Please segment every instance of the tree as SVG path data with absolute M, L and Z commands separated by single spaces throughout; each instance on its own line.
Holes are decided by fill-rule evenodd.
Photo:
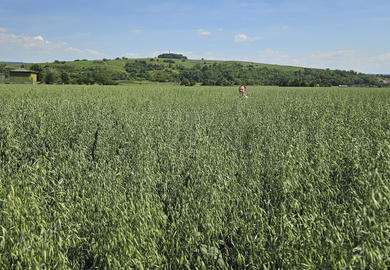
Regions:
M 42 81 L 44 73 L 43 75 L 43 68 L 38 64 L 34 64 L 29 68 L 32 70 L 37 72 L 37 79 L 38 81 Z
M 54 69 L 49 69 L 45 71 L 44 82 L 47 84 L 53 84 L 57 82 L 58 80 L 58 72 Z
M 5 74 L 3 75 L 8 76 L 8 70 L 6 68 L 7 65 L 4 63 L 0 63 L 0 73 Z
M 217 79 L 216 84 L 216 85 L 221 86 L 225 86 L 229 85 L 229 82 L 225 79 L 227 78 L 221 77 Z
M 61 81 L 65 84 L 69 84 L 70 82 L 70 74 L 67 72 L 62 72 L 60 78 L 61 76 Z
M 183 78 L 180 83 L 180 85 L 186 86 L 190 86 L 191 84 L 189 79 L 185 78 Z
M 106 85 L 114 84 L 110 78 L 109 74 L 105 71 L 104 70 L 100 70 L 96 75 L 95 78 L 95 82 L 99 84 Z
M 90 75 L 87 73 L 83 73 L 76 79 L 78 80 L 76 80 L 78 84 L 93 84 L 94 82 Z

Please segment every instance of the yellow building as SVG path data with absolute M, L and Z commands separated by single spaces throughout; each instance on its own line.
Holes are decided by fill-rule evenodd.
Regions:
M 12 84 L 36 84 L 37 82 L 37 72 L 32 70 L 29 70 L 21 68 L 19 69 L 10 70 L 9 73 L 10 81 L 8 81 Z

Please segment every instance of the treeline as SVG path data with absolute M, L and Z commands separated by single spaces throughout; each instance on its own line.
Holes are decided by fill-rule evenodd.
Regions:
M 341 84 L 350 85 L 372 85 L 376 84 L 375 78 L 364 74 L 360 74 L 353 71 L 329 70 L 324 70 L 304 68 L 300 70 L 282 70 L 274 68 L 262 67 L 257 67 L 250 65 L 245 66 L 239 63 L 227 64 L 222 63 L 202 66 L 197 65 L 188 70 L 184 70 L 180 73 L 181 79 L 186 79 L 198 82 L 204 85 L 235 85 L 239 84 L 254 85 L 267 85 L 290 86 L 336 86 Z
M 52 64 L 40 65 L 42 64 L 22 65 L 17 68 L 24 68 L 38 72 L 37 73 L 37 78 L 38 82 L 42 83 L 51 84 L 90 84 L 113 85 L 118 84 L 117 80 L 121 78 L 117 76 L 116 77 L 105 68 L 98 67 L 82 68 L 81 70 L 71 65 L 65 65 L 66 62 L 61 62 L 56 60 L 53 64 L 64 64 L 59 67 Z M 6 64 L 0 63 L 0 74 L 3 74 L 7 77 L 9 77 L 9 71 L 17 67 L 11 66 L 7 66 Z
M 107 59 L 90 61 L 82 60 L 71 62 L 57 61 L 46 64 L 35 64 L 25 67 L 38 72 L 38 81 L 49 84 L 53 83 L 74 84 L 101 84 L 105 85 L 141 81 L 164 82 L 172 82 L 190 86 L 195 84 L 225 86 L 242 84 L 251 85 L 303 86 L 335 86 L 339 85 L 384 86 L 382 82 L 378 81 L 376 76 L 351 71 L 275 66 L 234 62 L 196 61 L 188 61 L 185 56 L 178 54 L 161 54 L 158 58 L 136 59 L 118 58 L 114 60 Z M 0 68 L 7 77 L 7 67 L 3 65 Z
M 159 55 L 158 54 L 158 58 L 162 58 L 177 59 L 187 59 L 187 57 L 181 54 L 171 53 L 164 53 Z
M 70 65 L 64 65 L 67 63 L 65 62 L 54 61 L 55 64 L 62 64 L 59 66 L 46 65 L 42 66 L 38 64 L 33 64 L 30 69 L 38 72 L 38 81 L 43 82 L 47 84 L 54 84 L 58 83 L 67 84 L 95 84 L 108 85 L 119 84 L 111 77 L 113 77 L 107 69 L 101 67 L 95 66 L 87 68 L 78 69 L 74 66 Z
M 244 65 L 240 63 L 210 63 L 196 64 L 189 68 L 185 67 L 179 63 L 164 66 L 142 60 L 126 63 L 125 69 L 133 80 L 146 80 L 162 82 L 176 82 L 185 85 L 192 85 L 196 84 L 225 86 L 241 84 L 252 85 L 267 85 L 290 86 L 326 86 L 349 85 L 379 85 L 375 77 L 353 71 L 309 69 L 311 68 L 302 68 L 298 70 L 285 70 L 260 66 L 250 65 Z

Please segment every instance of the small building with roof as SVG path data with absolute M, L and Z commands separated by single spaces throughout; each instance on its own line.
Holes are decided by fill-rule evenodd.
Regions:
M 9 83 L 14 84 L 36 84 L 37 82 L 37 72 L 32 70 L 29 70 L 22 68 L 18 69 L 10 70 L 9 73 Z

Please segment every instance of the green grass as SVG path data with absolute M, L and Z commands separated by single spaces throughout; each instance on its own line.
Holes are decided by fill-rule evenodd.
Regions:
M 146 61 L 147 63 L 163 65 L 169 69 L 173 69 L 168 67 L 170 63 L 163 62 L 167 60 L 174 61 L 176 65 L 180 65 L 186 68 L 191 68 L 197 64 L 203 65 L 204 63 L 211 64 L 217 63 L 234 64 L 240 64 L 244 66 L 252 65 L 257 68 L 260 67 L 265 67 L 275 69 L 281 72 L 288 71 L 294 71 L 303 70 L 304 68 L 300 67 L 277 65 L 269 64 L 257 63 L 242 61 L 232 61 L 210 60 L 200 60 L 190 59 L 183 61 L 176 59 L 166 59 L 160 58 L 154 57 L 156 58 L 139 58 L 117 59 L 112 59 L 105 61 L 101 60 L 75 61 L 68 61 L 64 63 L 42 63 L 42 65 L 47 65 L 51 67 L 56 68 L 60 70 L 66 66 L 76 71 L 82 71 L 83 69 L 96 68 L 103 68 L 111 72 L 116 72 L 120 73 L 125 72 L 124 65 L 129 62 L 140 61 Z
M 248 87 L 248 100 L 238 100 L 236 87 L 182 87 L 144 85 L 118 86 L 36 86 L 0 85 L 0 223 L 0 269 L 46 268 L 51 269 L 95 269 L 143 268 L 182 269 L 388 269 L 390 262 L 390 89 L 368 88 L 300 88 Z

